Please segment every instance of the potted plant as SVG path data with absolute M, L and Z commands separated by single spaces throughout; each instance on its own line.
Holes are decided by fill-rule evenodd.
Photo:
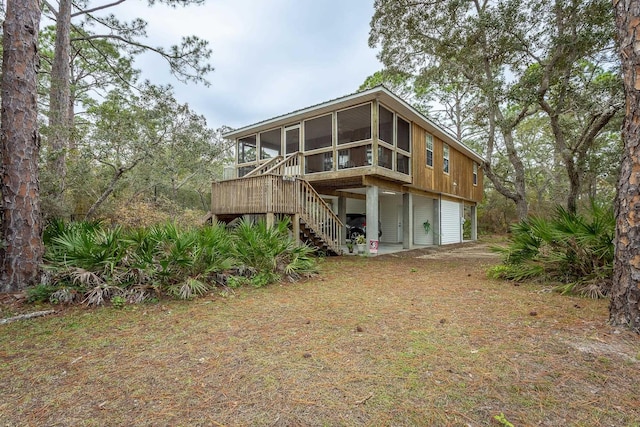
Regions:
M 358 235 L 356 239 L 356 244 L 358 249 L 358 253 L 360 254 L 364 254 L 365 253 L 366 243 L 366 238 L 365 236 L 361 234 L 362 235 Z
M 346 243 L 348 250 L 349 253 L 353 253 L 354 247 L 354 245 L 352 241 L 351 240 L 347 240 Z

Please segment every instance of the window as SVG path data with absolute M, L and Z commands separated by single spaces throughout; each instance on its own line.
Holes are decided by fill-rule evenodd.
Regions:
M 410 153 L 410 123 L 406 121 L 399 117 L 397 117 L 397 148 Z
M 286 129 L 285 130 L 285 142 L 286 154 L 291 154 L 296 152 L 300 150 L 300 126 L 296 126 Z
M 478 180 L 478 164 L 474 162 L 473 165 L 473 185 L 476 186 L 477 186 Z
M 369 166 L 371 165 L 371 157 L 370 155 L 371 145 L 365 145 L 352 148 L 340 150 L 338 152 L 338 169 L 346 169 L 354 167 Z
M 256 160 L 256 135 L 252 135 L 247 137 L 239 139 L 238 142 L 238 164 L 253 162 Z
M 308 120 L 304 122 L 304 146 L 305 151 L 329 147 L 332 145 L 332 115 L 331 114 Z
M 378 146 L 378 165 L 387 169 L 392 170 L 393 168 L 393 152 L 389 149 L 384 147 Z
M 281 151 L 281 129 L 280 128 L 269 131 L 260 133 L 260 159 L 267 159 L 275 157 L 280 155 Z
M 327 152 L 325 153 L 320 153 L 318 154 L 305 156 L 305 172 L 306 174 L 333 170 L 333 152 Z
M 433 136 L 429 134 L 426 134 L 426 165 L 430 167 L 433 167 Z
M 379 139 L 390 144 L 393 144 L 393 113 L 380 105 L 379 110 Z
M 371 104 L 367 104 L 341 111 L 337 112 L 338 137 L 338 144 L 343 144 L 371 139 Z
M 409 169 L 410 158 L 406 156 L 399 153 L 397 153 L 397 160 L 396 162 L 397 166 L 396 170 L 401 173 L 409 175 L 410 172 Z
M 447 144 L 443 144 L 443 169 L 444 173 L 449 173 L 449 147 Z

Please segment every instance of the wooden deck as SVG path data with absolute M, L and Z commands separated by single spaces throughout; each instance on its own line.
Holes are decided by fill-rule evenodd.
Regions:
M 340 244 L 344 225 L 308 182 L 299 177 L 268 173 L 213 183 L 211 213 L 217 217 L 237 217 L 248 214 L 289 215 L 293 218 L 294 231 L 299 230 L 302 238 L 322 250 L 335 253 L 341 253 Z
M 285 177 L 274 175 L 258 175 L 255 176 L 224 181 L 213 183 L 212 192 L 212 214 L 217 215 L 236 215 L 272 213 L 295 214 L 298 204 L 296 180 L 286 180 Z

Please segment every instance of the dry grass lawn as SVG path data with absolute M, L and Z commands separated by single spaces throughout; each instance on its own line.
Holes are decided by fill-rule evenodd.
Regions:
M 640 337 L 606 325 L 608 302 L 557 295 L 538 285 L 517 285 L 485 278 L 485 269 L 499 261 L 488 254 L 485 246 L 478 244 L 436 253 L 421 250 L 374 258 L 348 257 L 325 259 L 319 276 L 304 282 L 220 293 L 190 302 L 173 302 L 91 310 L 73 308 L 48 317 L 0 325 L 0 426 L 15 426 L 500 426 L 640 426 Z M 504 413 L 502 423 L 494 418 Z

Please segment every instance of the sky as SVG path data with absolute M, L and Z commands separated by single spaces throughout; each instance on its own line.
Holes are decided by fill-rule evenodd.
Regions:
M 110 9 L 121 19 L 140 17 L 148 22 L 148 44 L 166 46 L 178 43 L 183 36 L 194 35 L 208 41 L 213 52 L 210 61 L 215 70 L 208 75 L 209 87 L 196 83 L 182 84 L 170 75 L 167 64 L 155 54 L 143 54 L 136 62 L 136 67 L 142 70 L 142 78 L 157 84 L 173 84 L 179 102 L 189 104 L 194 111 L 205 116 L 209 127 L 216 129 L 223 125 L 238 128 L 355 92 L 368 76 L 382 68 L 376 57 L 377 50 L 368 47 L 369 22 L 373 14 L 373 0 L 207 0 L 204 5 L 173 8 L 158 4 L 148 8 L 146 1 L 129 1 Z

